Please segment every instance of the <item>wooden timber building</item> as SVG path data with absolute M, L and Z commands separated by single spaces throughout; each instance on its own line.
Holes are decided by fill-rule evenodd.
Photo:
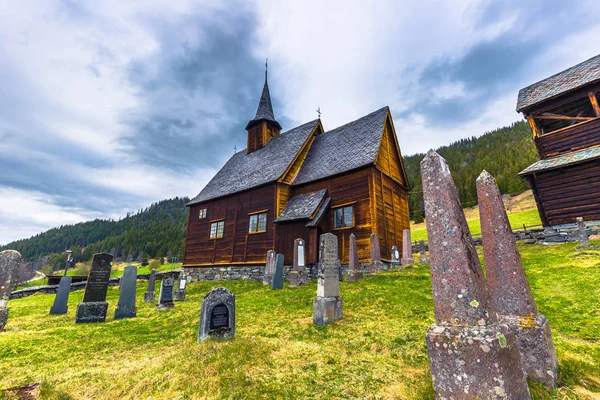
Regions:
M 350 233 L 356 234 L 360 262 L 368 262 L 370 257 L 369 238 L 372 233 L 379 234 L 383 259 L 390 260 L 392 245 L 402 248 L 402 231 L 409 228 L 408 193 L 410 189 L 389 108 L 384 107 L 359 119 L 326 132 L 319 118 L 282 133 L 280 124 L 275 119 L 266 77 L 255 118 L 247 124 L 247 148 L 234 154 L 214 177 L 189 204 L 189 217 L 184 262 L 183 267 L 212 267 L 222 265 L 259 265 L 265 263 L 267 251 L 271 249 L 284 255 L 286 265 L 292 264 L 294 239 L 303 238 L 307 244 L 307 264 L 315 264 L 318 259 L 318 242 L 320 233 L 333 232 L 338 238 L 339 257 L 343 264 L 348 262 Z
M 540 160 L 519 173 L 529 181 L 544 226 L 553 226 L 574 223 L 577 217 L 583 217 L 584 221 L 596 221 L 600 219 L 600 54 L 573 67 L 520 90 L 518 97 L 517 112 L 522 112 L 529 123 Z

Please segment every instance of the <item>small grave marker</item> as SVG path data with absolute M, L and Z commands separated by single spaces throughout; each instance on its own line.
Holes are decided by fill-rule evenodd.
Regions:
M 283 285 L 284 275 L 283 277 L 284 258 L 283 254 L 277 254 L 276 259 L 275 268 L 275 272 L 272 279 L 271 290 L 282 289 Z
M 137 273 L 137 267 L 133 266 L 126 266 L 121 281 L 120 295 L 117 308 L 115 309 L 114 320 L 120 319 L 136 317 L 137 310 L 136 305 L 136 295 Z
M 381 254 L 380 243 L 379 238 L 377 234 L 370 234 L 370 250 L 371 258 L 369 268 L 370 272 L 376 273 L 384 269 L 383 263 L 381 259 Z
M 144 295 L 144 302 L 149 302 L 153 303 L 155 299 L 155 290 L 156 270 L 152 269 L 149 276 L 148 285 L 147 290 Z
M 157 310 L 165 310 L 174 308 L 173 296 L 174 278 L 165 276 L 162 280 L 161 287 L 159 295 L 159 300 L 157 306 Z
M 211 337 L 219 339 L 233 338 L 235 335 L 235 296 L 227 289 L 223 287 L 217 287 L 209 292 L 202 300 L 199 329 L 198 334 L 198 344 Z
M 89 273 L 84 295 L 83 302 L 79 303 L 77 309 L 75 323 L 101 322 L 105 322 L 108 305 L 106 299 L 113 259 L 113 255 L 106 253 L 100 253 L 93 256 L 92 265 Z
M 178 287 L 175 293 L 175 297 L 174 300 L 177 301 L 185 301 L 186 297 L 186 293 L 187 277 L 184 271 L 182 271 L 179 276 L 178 283 Z
M 289 283 L 290 281 L 289 287 L 295 287 L 306 284 L 308 281 L 308 274 L 306 270 L 305 257 L 305 240 L 299 238 L 294 241 L 294 257 L 293 268 L 288 275 Z
M 20 253 L 14 250 L 7 250 L 0 252 L 0 332 L 2 332 L 7 324 L 9 313 L 8 302 L 12 286 L 12 281 L 16 274 L 22 261 L 22 257 Z
M 270 250 L 267 252 L 265 269 L 263 279 L 263 285 L 271 285 L 272 283 L 273 276 L 275 273 L 275 264 L 276 254 L 274 250 Z
M 337 237 L 331 233 L 327 233 L 320 236 L 318 275 L 317 297 L 314 300 L 313 324 L 322 326 L 336 321 L 342 319 L 342 312 L 343 302 L 340 294 L 338 260 L 338 246 Z
M 359 280 L 363 278 L 363 274 L 359 260 L 357 245 L 356 241 L 356 237 L 353 233 L 350 235 L 349 258 L 349 262 L 347 274 L 346 279 L 349 282 L 354 282 Z
M 412 254 L 412 249 L 411 234 L 409 229 L 403 229 L 403 246 L 401 263 L 403 266 L 410 265 L 414 264 L 414 260 Z
M 71 276 L 63 276 L 60 281 L 56 296 L 52 308 L 51 306 L 50 314 L 55 315 L 59 315 L 66 314 L 68 310 L 68 301 L 70 293 L 72 278 Z

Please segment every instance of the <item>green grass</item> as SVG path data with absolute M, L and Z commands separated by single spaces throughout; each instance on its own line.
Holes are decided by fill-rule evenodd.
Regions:
M 541 224 L 539 214 L 537 209 L 529 209 L 531 210 L 522 211 L 508 214 L 510 224 L 513 229 L 522 229 L 523 225 L 530 226 Z M 423 240 L 427 240 L 427 231 L 424 223 L 413 226 L 415 227 L 411 228 L 411 240 L 416 241 Z M 467 222 L 472 235 L 477 235 L 481 233 L 480 222 L 478 218 L 473 219 L 468 219 Z
M 207 398 L 247 399 L 288 398 L 367 398 L 430 399 L 434 397 L 424 336 L 427 329 L 434 321 L 430 276 L 428 266 L 417 266 L 404 272 L 384 272 L 355 283 L 341 283 L 341 290 L 344 301 L 344 319 L 334 324 L 319 328 L 312 324 L 312 301 L 316 293 L 316 282 L 299 288 L 271 291 L 260 283 L 247 281 L 199 282 L 188 285 L 188 300 L 170 311 L 156 312 L 154 305 L 142 303 L 145 282 L 138 282 L 138 318 L 114 321 L 113 316 L 118 297 L 118 287 L 111 287 L 108 292 L 109 311 L 106 323 L 74 325 L 74 312 L 84 292 L 71 292 L 68 315 L 51 317 L 48 313 L 55 296 L 41 295 L 10 301 L 10 318 L 5 332 L 0 334 L 0 389 L 42 381 L 42 399 L 184 399 Z M 561 369 L 558 389 L 549 392 L 538 386 L 532 386 L 534 399 L 594 399 L 600 395 L 600 250 L 577 251 L 574 243 L 557 246 L 521 245 L 520 249 L 539 309 L 550 321 Z M 201 299 L 212 287 L 222 285 L 235 292 L 237 307 L 237 331 L 235 340 L 196 343 Z

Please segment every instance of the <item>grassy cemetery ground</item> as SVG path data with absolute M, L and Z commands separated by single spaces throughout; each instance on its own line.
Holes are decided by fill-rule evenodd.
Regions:
M 0 389 L 42 381 L 42 399 L 98 399 L 287 398 L 374 398 L 429 399 L 434 398 L 424 337 L 427 327 L 434 321 L 429 266 L 417 266 L 404 272 L 384 272 L 355 283 L 341 283 L 345 318 L 335 324 L 320 328 L 312 324 L 312 303 L 316 290 L 316 282 L 300 288 L 271 291 L 260 283 L 246 281 L 202 282 L 188 284 L 188 301 L 176 303 L 175 310 L 157 312 L 154 305 L 142 303 L 145 282 L 138 282 L 138 318 L 114 321 L 112 317 L 117 303 L 118 287 L 109 287 L 109 313 L 106 323 L 74 325 L 76 304 L 82 299 L 83 291 L 71 292 L 68 316 L 48 316 L 54 295 L 38 295 L 10 302 L 10 317 L 6 331 L 0 334 Z M 577 251 L 575 243 L 557 246 L 520 245 L 521 251 L 539 309 L 550 321 L 561 368 L 558 390 L 551 392 L 532 385 L 534 399 L 597 399 L 600 394 L 600 250 Z M 237 334 L 233 341 L 196 343 L 200 303 L 204 294 L 220 284 L 235 292 L 237 304 Z
M 510 223 L 513 229 L 522 229 L 523 225 L 532 226 L 542 224 L 539 215 L 531 189 L 516 196 L 505 200 L 505 204 Z M 472 235 L 477 235 L 481 234 L 479 218 L 479 211 L 478 206 L 463 209 Z M 425 222 L 417 224 L 411 224 L 411 241 L 427 240 L 426 224 Z

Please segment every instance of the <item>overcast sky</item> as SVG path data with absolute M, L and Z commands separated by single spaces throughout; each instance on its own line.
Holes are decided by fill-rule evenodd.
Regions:
M 246 147 L 245 123 L 253 118 L 263 84 L 265 58 L 269 57 L 269 81 L 276 117 L 285 130 L 315 118 L 319 106 L 326 131 L 386 105 L 390 106 L 403 155 L 409 155 L 512 123 L 522 117 L 515 112 L 517 92 L 521 88 L 600 53 L 600 9 L 595 1 L 369 1 L 260 1 L 234 4 L 230 1 L 82 1 L 0 0 L 0 243 L 30 236 L 55 226 L 97 218 L 117 217 L 165 198 L 196 195 L 234 151 Z

